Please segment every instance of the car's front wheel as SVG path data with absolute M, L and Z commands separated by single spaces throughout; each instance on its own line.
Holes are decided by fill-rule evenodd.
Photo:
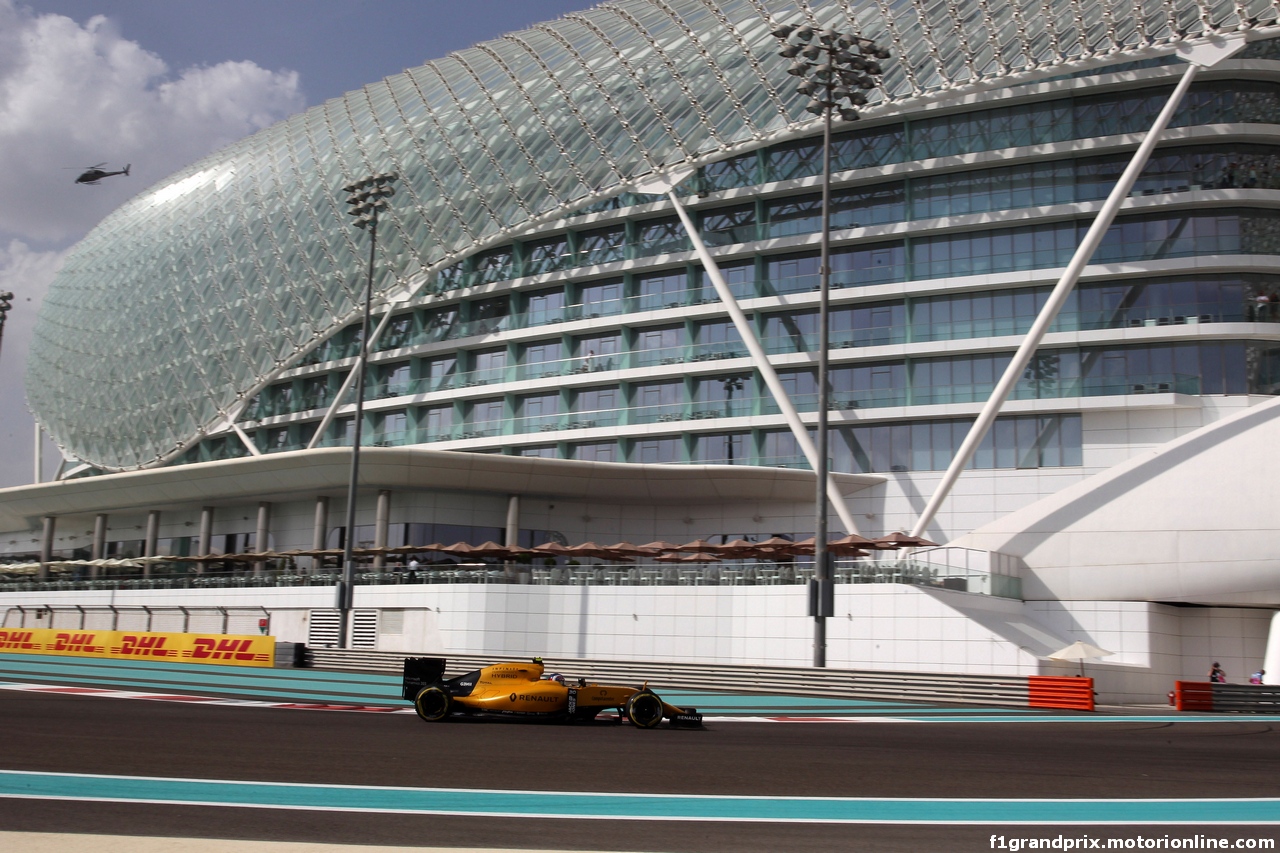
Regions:
M 432 685 L 424 688 L 417 694 L 414 705 L 417 714 L 423 721 L 434 722 L 446 719 L 451 709 L 451 697 L 441 687 Z
M 663 703 L 657 695 L 648 691 L 640 691 L 628 698 L 624 709 L 626 718 L 634 725 L 640 728 L 649 729 L 658 726 L 663 718 Z

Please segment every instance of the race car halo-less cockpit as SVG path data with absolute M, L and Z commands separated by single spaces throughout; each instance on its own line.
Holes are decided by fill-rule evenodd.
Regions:
M 672 727 L 701 727 L 703 717 L 693 708 L 681 708 L 665 703 L 645 685 L 639 688 L 589 683 L 581 678 L 569 685 L 562 676 L 544 676 L 544 666 L 540 657 L 528 662 L 497 663 L 447 680 L 443 679 L 446 662 L 443 658 L 409 658 L 404 661 L 403 698 L 412 702 L 419 717 L 426 721 L 435 722 L 458 716 L 589 721 L 604 711 L 617 710 L 620 716 L 640 728 L 655 728 L 667 717 Z

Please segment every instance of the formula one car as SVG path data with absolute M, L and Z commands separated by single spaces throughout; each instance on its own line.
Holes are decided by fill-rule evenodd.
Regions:
M 439 722 L 455 716 L 590 721 L 602 712 L 613 709 L 638 728 L 653 729 L 667 717 L 672 727 L 701 727 L 703 718 L 694 708 L 679 708 L 663 702 L 647 685 L 638 688 L 597 684 L 578 679 L 571 685 L 560 675 L 544 675 L 544 665 L 539 657 L 527 663 L 499 663 L 447 680 L 443 679 L 446 661 L 440 658 L 409 658 L 404 661 L 403 697 L 414 704 L 417 715 L 424 721 Z

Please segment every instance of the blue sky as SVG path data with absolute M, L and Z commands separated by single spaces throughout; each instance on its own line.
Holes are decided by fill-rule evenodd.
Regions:
M 34 423 L 26 407 L 23 379 L 35 315 L 66 251 L 106 215 L 146 187 L 212 151 L 301 110 L 458 49 L 595 5 L 591 0 L 378 0 L 0 0 L 0 198 L 26 200 L 0 206 L 0 289 L 15 292 L 0 349 L 0 488 L 33 482 Z M 73 185 L 78 170 L 101 161 L 113 169 L 132 163 L 131 176 L 112 178 L 92 187 Z M 45 479 L 57 469 L 56 447 L 45 441 Z

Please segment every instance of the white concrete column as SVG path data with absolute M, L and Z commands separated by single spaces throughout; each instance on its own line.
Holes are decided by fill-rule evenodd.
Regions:
M 143 557 L 156 557 L 161 510 L 152 510 L 148 512 L 144 541 Z M 151 562 L 145 562 L 143 568 L 143 576 L 148 578 L 151 574 Z
M 376 504 L 374 548 L 386 548 L 388 542 L 391 490 L 379 490 Z M 376 554 L 373 561 L 374 570 L 382 570 L 385 566 L 385 554 Z
M 108 522 L 108 515 L 104 513 L 96 514 L 91 549 L 91 560 L 97 560 L 106 558 L 106 542 Z M 91 577 L 97 577 L 98 567 L 94 565 L 91 569 Z
M 202 507 L 199 531 L 199 538 L 196 550 L 198 555 L 209 555 L 212 545 L 214 507 Z M 203 574 L 206 563 L 196 563 L 196 574 Z
M 515 547 L 519 545 L 519 520 L 520 500 L 519 495 L 512 494 L 508 498 L 504 540 L 503 544 L 509 547 Z M 509 561 L 504 564 L 504 574 L 508 582 L 529 582 L 531 575 L 527 567 Z
M 48 578 L 49 564 L 52 559 L 53 544 L 56 528 L 56 516 L 44 516 L 42 520 L 42 533 L 40 559 L 40 565 L 37 578 L 44 580 Z
M 1276 612 L 1272 618 L 1262 667 L 1265 671 L 1262 683 L 1270 685 L 1280 685 L 1280 612 Z
M 265 553 L 269 551 L 271 502 L 260 501 L 258 505 L 257 521 L 255 535 L 255 553 Z M 253 575 L 261 575 L 263 572 L 264 562 L 254 561 Z
M 329 506 L 329 497 L 320 495 L 316 499 L 313 530 L 312 550 L 320 550 L 325 549 L 327 533 Z M 317 571 L 321 564 L 321 557 L 312 557 L 312 571 Z

